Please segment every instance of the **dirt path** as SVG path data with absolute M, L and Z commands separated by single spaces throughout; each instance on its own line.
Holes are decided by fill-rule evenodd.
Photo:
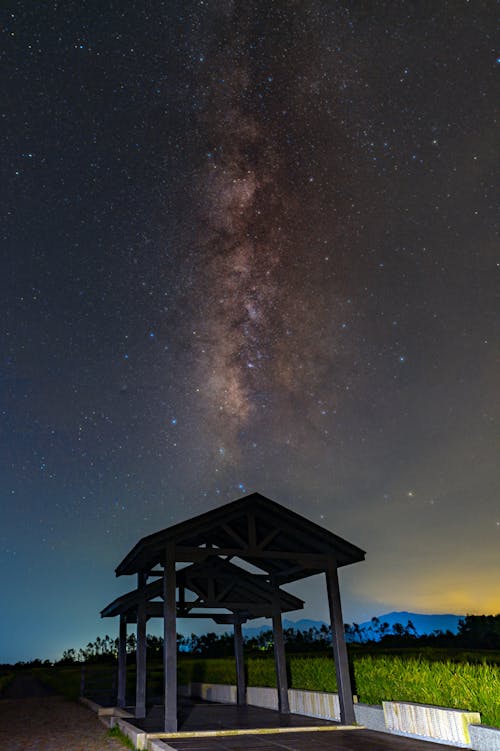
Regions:
M 124 751 L 124 747 L 116 740 L 108 737 L 106 728 L 100 723 L 95 714 L 82 705 L 68 701 L 57 695 L 30 675 L 20 673 L 7 688 L 0 699 L 0 747 L 9 751 Z

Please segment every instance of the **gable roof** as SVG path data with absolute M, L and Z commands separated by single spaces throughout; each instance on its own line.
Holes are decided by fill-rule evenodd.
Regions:
M 254 493 L 142 538 L 123 559 L 116 569 L 117 576 L 152 570 L 154 566 L 163 564 L 166 546 L 175 545 L 177 561 L 202 561 L 214 556 L 237 557 L 257 567 L 281 583 L 294 581 L 324 571 L 328 557 L 333 557 L 338 567 L 364 560 L 365 552 L 356 546 L 304 517 L 258 493 Z
M 248 619 L 272 615 L 275 595 L 274 587 L 261 575 L 252 574 L 216 556 L 201 563 L 196 563 L 176 572 L 176 584 L 194 593 L 198 599 L 194 601 L 181 601 L 177 603 L 178 617 L 191 617 L 191 609 L 224 609 L 243 614 Z M 101 611 L 101 617 L 113 617 L 123 613 L 128 615 L 130 621 L 135 619 L 139 603 L 145 594 L 147 604 L 147 613 L 150 617 L 163 615 L 163 603 L 154 601 L 163 595 L 163 581 L 160 579 L 145 586 L 143 591 L 136 589 L 116 599 Z M 285 612 L 302 609 L 304 602 L 281 588 L 279 594 L 280 611 Z M 215 617 L 208 614 L 204 617 Z

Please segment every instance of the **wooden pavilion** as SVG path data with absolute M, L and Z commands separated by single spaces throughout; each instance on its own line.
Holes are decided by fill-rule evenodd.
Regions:
M 176 571 L 176 587 L 178 591 L 176 606 L 177 617 L 211 619 L 220 624 L 233 625 L 237 680 L 237 704 L 244 704 L 246 691 L 243 652 L 242 624 L 250 620 L 261 617 L 275 617 L 277 610 L 280 614 L 303 608 L 303 601 L 280 588 L 276 594 L 276 589 L 259 575 L 253 574 L 221 558 L 213 557 L 204 562 L 195 563 Z M 136 677 L 136 696 L 135 717 L 143 717 L 145 713 L 145 683 L 146 679 L 144 601 L 146 622 L 150 617 L 164 617 L 164 602 L 158 599 L 163 596 L 163 581 L 157 579 L 141 589 L 136 589 L 116 599 L 101 611 L 101 617 L 111 617 L 120 616 L 120 632 L 118 656 L 118 706 L 125 707 L 126 667 L 126 630 L 129 623 L 137 623 L 138 667 Z M 285 652 L 280 617 L 276 630 L 279 646 L 276 652 L 277 660 Z M 186 599 L 190 592 L 196 599 Z M 150 574 L 163 576 L 161 572 L 152 572 Z M 230 612 L 219 612 L 223 609 Z
M 273 625 L 279 706 L 281 712 L 289 712 L 287 679 L 281 613 L 304 606 L 301 601 L 281 589 L 282 585 L 321 573 L 325 573 L 332 631 L 332 638 L 342 723 L 352 724 L 355 719 L 345 640 L 337 571 L 340 567 L 364 560 L 364 551 L 302 516 L 259 494 L 254 493 L 143 538 L 130 551 L 116 569 L 116 576 L 137 574 L 138 588 L 111 603 L 101 613 L 102 617 L 120 615 L 119 698 L 124 703 L 124 675 L 126 628 L 127 621 L 137 622 L 137 662 L 136 717 L 145 715 L 146 642 L 146 624 L 148 617 L 161 616 L 164 621 L 164 670 L 165 732 L 175 732 L 177 728 L 176 616 L 205 617 L 234 625 L 239 700 L 244 701 L 244 680 L 241 623 L 248 619 L 264 615 L 272 617 Z M 252 574 L 234 563 L 250 564 L 262 573 Z M 206 610 L 224 608 L 228 613 L 197 614 L 199 608 Z M 195 600 L 188 601 L 185 595 L 186 589 L 195 594 Z M 178 563 L 193 564 L 178 571 Z

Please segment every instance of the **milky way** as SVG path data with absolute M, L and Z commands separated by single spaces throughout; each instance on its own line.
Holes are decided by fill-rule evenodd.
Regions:
M 248 435 L 264 431 L 271 421 L 278 444 L 296 442 L 303 431 L 299 425 L 290 431 L 290 411 L 313 403 L 312 415 L 304 414 L 304 420 L 322 432 L 321 418 L 331 410 L 336 384 L 332 382 L 332 361 L 335 357 L 339 335 L 332 332 L 342 302 L 334 299 L 335 287 L 322 279 L 314 290 L 311 281 L 314 265 L 329 259 L 325 241 L 319 243 L 312 223 L 303 231 L 315 199 L 309 163 L 290 165 L 289 143 L 295 126 L 288 124 L 292 116 L 304 117 L 303 103 L 286 102 L 282 88 L 292 89 L 300 83 L 287 68 L 292 49 L 275 50 L 265 39 L 265 27 L 261 30 L 259 55 L 247 55 L 252 45 L 249 14 L 237 6 L 223 18 L 230 28 L 225 44 L 213 54 L 208 98 L 209 104 L 200 122 L 207 144 L 199 188 L 201 196 L 199 273 L 196 286 L 202 317 L 196 321 L 198 371 L 206 412 L 206 422 L 219 463 L 241 461 L 241 451 L 248 443 Z M 293 11 L 288 17 L 276 10 L 276 16 L 292 43 L 295 34 Z M 281 110 L 275 95 L 281 91 Z M 338 355 L 339 372 L 344 365 Z M 302 225 L 295 218 L 301 214 Z

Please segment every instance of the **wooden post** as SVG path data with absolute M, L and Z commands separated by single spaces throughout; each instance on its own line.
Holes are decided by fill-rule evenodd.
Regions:
M 80 696 L 85 696 L 86 678 L 86 668 L 85 663 L 83 663 L 81 668 L 80 677 Z
M 277 679 L 278 699 L 279 711 L 286 714 L 290 713 L 288 694 L 288 682 L 286 668 L 286 660 L 285 649 L 282 625 L 281 608 L 278 585 L 275 585 L 275 590 L 273 606 L 273 614 L 272 618 L 273 628 L 274 654 Z
M 136 690 L 135 717 L 143 719 L 146 715 L 146 626 L 147 622 L 146 609 L 146 600 L 145 595 L 143 592 L 138 602 L 137 617 L 136 661 Z M 142 571 L 138 575 L 138 586 L 139 590 L 144 588 L 146 581 L 146 576 Z
M 118 679 L 117 702 L 118 707 L 126 707 L 126 665 L 127 619 L 126 613 L 120 614 L 119 633 L 118 656 Z
M 165 557 L 163 587 L 164 607 L 163 615 L 164 619 L 164 732 L 177 732 L 177 649 L 176 626 L 176 591 L 175 546 L 171 544 L 166 547 Z
M 234 646 L 236 666 L 237 690 L 237 705 L 246 705 L 246 695 L 245 674 L 244 659 L 243 644 L 242 625 L 237 615 L 234 624 Z
M 354 711 L 353 699 L 348 660 L 347 650 L 345 641 L 343 620 L 341 607 L 340 594 L 336 562 L 333 558 L 329 558 L 326 573 L 326 579 L 331 625 L 332 640 L 339 698 L 341 719 L 342 724 L 352 724 L 356 722 Z

